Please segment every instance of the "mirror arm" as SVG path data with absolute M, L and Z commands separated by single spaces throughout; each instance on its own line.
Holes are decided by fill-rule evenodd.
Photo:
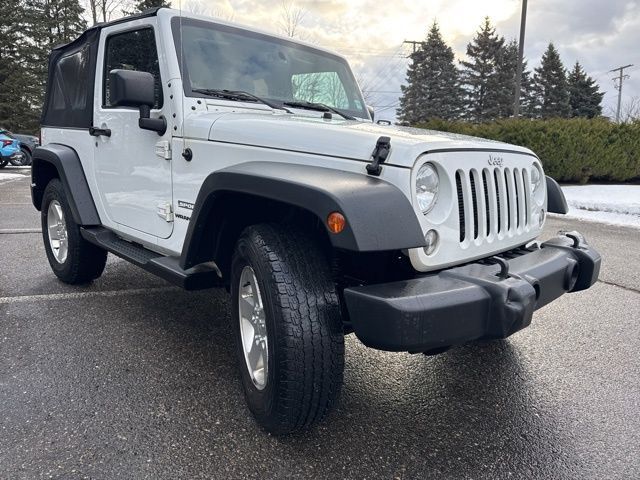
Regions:
M 167 128 L 167 122 L 163 115 L 156 119 L 150 118 L 150 107 L 147 105 L 140 105 L 139 109 L 140 113 L 139 124 L 139 128 L 143 129 L 157 132 L 161 137 L 166 132 Z

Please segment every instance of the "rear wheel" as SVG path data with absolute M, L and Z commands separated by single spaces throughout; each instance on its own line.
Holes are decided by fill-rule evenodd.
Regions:
M 247 228 L 237 243 L 232 262 L 231 278 L 232 312 L 236 335 L 238 361 L 246 399 L 250 410 L 264 429 L 275 434 L 284 434 L 309 428 L 321 420 L 337 401 L 343 378 L 344 354 L 344 337 L 338 297 L 325 254 L 314 239 L 294 229 L 276 225 L 261 224 Z
M 0 157 L 0 169 L 4 168 L 8 163 L 9 161 L 9 159 L 5 157 Z
M 41 210 L 42 231 L 45 249 L 51 267 L 56 276 L 65 283 L 74 284 L 87 283 L 99 277 L 102 273 L 106 264 L 107 252 L 88 242 L 81 236 L 79 226 L 74 220 L 62 185 L 59 179 L 54 179 L 49 182 L 44 192 Z

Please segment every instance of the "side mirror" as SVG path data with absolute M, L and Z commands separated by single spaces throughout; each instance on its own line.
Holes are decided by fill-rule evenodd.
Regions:
M 374 108 L 371 106 L 367 105 L 366 107 L 368 112 L 369 112 L 370 116 L 372 121 L 374 121 L 375 113 Z
M 114 106 L 138 107 L 140 111 L 139 126 L 142 129 L 154 131 L 161 135 L 165 134 L 167 127 L 166 119 L 162 117 L 155 119 L 150 118 L 150 110 L 153 106 L 155 102 L 155 82 L 152 74 L 145 72 L 116 69 L 109 73 L 110 102 Z

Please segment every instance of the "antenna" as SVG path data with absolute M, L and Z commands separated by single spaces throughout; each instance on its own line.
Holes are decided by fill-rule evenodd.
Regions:
M 185 159 L 188 157 L 187 150 L 185 130 L 185 113 L 184 102 L 185 92 L 184 83 L 185 79 L 184 58 L 183 28 L 182 4 L 183 0 L 180 0 L 179 4 L 180 32 L 180 72 L 181 78 L 180 82 L 181 88 L 180 96 L 181 100 L 181 131 L 183 142 L 183 152 L 182 154 Z

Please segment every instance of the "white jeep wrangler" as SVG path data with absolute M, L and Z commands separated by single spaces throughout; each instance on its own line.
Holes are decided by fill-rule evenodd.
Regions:
M 598 278 L 601 257 L 576 233 L 567 233 L 545 243 L 533 242 L 542 230 L 546 212 L 566 213 L 566 203 L 557 183 L 544 175 L 539 159 L 529 149 L 468 137 L 375 124 L 345 58 L 312 45 L 219 21 L 162 8 L 90 28 L 76 40 L 52 51 L 42 123 L 43 146 L 33 152 L 32 195 L 34 206 L 41 211 L 44 243 L 51 269 L 64 283 L 86 283 L 102 275 L 108 251 L 190 291 L 221 286 L 229 288 L 242 382 L 250 410 L 264 429 L 279 434 L 307 428 L 321 419 L 336 402 L 343 378 L 344 335 L 353 332 L 366 345 L 380 350 L 436 353 L 473 340 L 503 338 L 529 325 L 534 311 L 565 293 L 589 288 Z

